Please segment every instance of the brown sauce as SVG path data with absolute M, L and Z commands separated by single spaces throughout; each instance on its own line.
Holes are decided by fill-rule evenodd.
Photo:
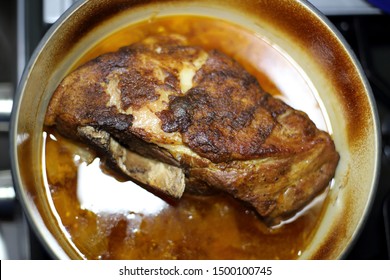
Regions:
M 47 182 L 54 206 L 64 230 L 80 253 L 80 257 L 90 259 L 295 259 L 301 255 L 310 239 L 319 219 L 323 205 L 323 198 L 304 211 L 293 221 L 276 228 L 268 228 L 253 211 L 227 195 L 197 196 L 186 194 L 177 203 L 168 202 L 146 191 L 132 182 L 122 182 L 101 169 L 98 158 L 88 165 L 84 162 L 88 151 L 87 147 L 80 146 L 62 137 L 55 131 L 46 129 L 44 143 Z M 187 37 L 191 44 L 200 45 L 207 49 L 216 48 L 235 58 L 258 79 L 263 88 L 269 92 L 280 97 L 295 108 L 305 110 L 319 128 L 326 130 L 326 123 L 312 89 L 289 59 L 260 36 L 227 22 L 194 16 L 178 16 L 152 20 L 127 27 L 113 34 L 91 49 L 76 65 L 80 65 L 102 53 L 116 50 L 120 47 L 157 33 L 178 33 Z

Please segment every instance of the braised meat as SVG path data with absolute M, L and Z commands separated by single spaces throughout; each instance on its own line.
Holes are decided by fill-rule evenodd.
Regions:
M 149 37 L 140 42 L 100 56 L 83 65 L 67 76 L 56 89 L 48 107 L 45 124 L 56 128 L 61 134 L 88 144 L 110 165 L 139 182 L 173 197 L 179 198 L 185 189 L 193 192 L 204 193 L 214 190 L 223 191 L 253 206 L 260 215 L 269 220 L 289 215 L 302 208 L 328 185 L 334 175 L 339 158 L 332 140 L 328 134 L 318 129 L 305 113 L 296 110 L 262 90 L 256 79 L 231 58 L 216 50 L 207 51 L 199 47 L 189 46 L 183 37 L 177 35 Z

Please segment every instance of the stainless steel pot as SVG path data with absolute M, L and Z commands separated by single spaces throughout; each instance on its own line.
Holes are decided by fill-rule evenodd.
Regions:
M 377 112 L 369 86 L 358 62 L 345 42 L 324 16 L 305 1 L 264 0 L 256 1 L 163 1 L 95 0 L 93 1 L 80 1 L 63 15 L 54 25 L 41 41 L 24 72 L 13 107 L 11 130 L 12 147 L 11 151 L 13 176 L 18 196 L 33 228 L 54 257 L 64 259 L 78 257 L 76 250 L 63 234 L 57 221 L 57 217 L 51 210 L 49 195 L 44 187 L 44 178 L 42 167 L 42 135 L 43 121 L 47 105 L 54 90 L 62 79 L 80 57 L 95 44 L 116 30 L 133 23 L 153 17 L 175 14 L 191 14 L 209 16 L 234 22 L 264 37 L 277 49 L 283 51 L 307 78 L 317 95 L 322 111 L 326 114 L 336 146 L 341 158 L 332 186 L 328 194 L 329 201 L 312 239 L 305 252 L 301 255 L 301 259 L 331 259 L 342 258 L 353 243 L 363 225 L 369 211 L 379 172 L 380 143 Z

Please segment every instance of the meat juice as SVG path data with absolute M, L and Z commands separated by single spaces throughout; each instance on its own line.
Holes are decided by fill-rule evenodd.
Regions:
M 267 226 L 253 210 L 230 196 L 222 193 L 204 196 L 199 196 L 186 193 L 179 201 L 168 201 L 149 192 L 132 182 L 124 180 L 121 176 L 106 168 L 88 147 L 77 144 L 61 136 L 53 129 L 45 129 L 44 136 L 45 165 L 48 189 L 64 233 L 77 250 L 81 258 L 92 259 L 296 259 L 303 253 L 320 219 L 326 195 L 326 191 L 318 197 L 307 207 L 290 219 L 276 226 Z M 331 132 L 316 96 L 315 89 L 293 61 L 280 49 L 257 34 L 228 22 L 197 16 L 172 16 L 161 18 L 156 18 L 127 27 L 109 36 L 92 48 L 80 59 L 75 67 L 101 54 L 109 52 L 138 41 L 151 35 L 176 33 L 185 36 L 191 45 L 197 45 L 207 49 L 218 49 L 236 60 L 249 72 L 257 78 L 263 89 L 281 99 L 296 109 L 305 111 L 320 129 Z

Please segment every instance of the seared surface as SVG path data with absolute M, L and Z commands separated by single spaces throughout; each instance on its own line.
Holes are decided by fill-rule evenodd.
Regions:
M 184 37 L 173 36 L 151 37 L 139 43 L 121 49 L 117 52 L 103 55 L 85 64 L 66 77 L 54 93 L 47 112 L 45 125 L 56 126 L 58 131 L 64 135 L 90 144 L 113 166 L 130 176 L 128 169 L 132 169 L 116 151 L 110 148 L 110 142 L 119 144 L 121 152 L 130 150 L 143 156 L 165 163 L 167 168 L 172 165 L 185 173 L 187 188 L 203 191 L 208 188 L 223 190 L 253 206 L 261 216 L 270 219 L 290 215 L 305 205 L 328 185 L 334 174 L 339 157 L 329 135 L 317 129 L 312 121 L 303 112 L 297 111 L 263 91 L 254 77 L 250 76 L 237 62 L 217 51 L 206 51 L 198 47 L 187 46 Z M 181 192 L 170 192 L 171 188 L 178 189 L 183 180 L 175 180 L 172 176 L 172 186 L 161 188 L 157 185 L 151 186 L 169 195 L 179 197 Z

